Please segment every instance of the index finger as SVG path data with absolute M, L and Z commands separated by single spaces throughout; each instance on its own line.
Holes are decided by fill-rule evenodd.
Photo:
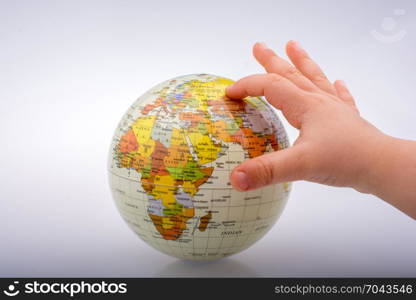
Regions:
M 234 84 L 227 87 L 226 92 L 227 96 L 234 99 L 241 99 L 250 96 L 265 96 L 269 103 L 278 109 L 281 110 L 290 123 L 296 127 L 300 127 L 301 118 L 305 109 L 309 104 L 307 92 L 301 89 L 289 80 L 277 74 L 258 74 L 245 77 L 239 80 Z

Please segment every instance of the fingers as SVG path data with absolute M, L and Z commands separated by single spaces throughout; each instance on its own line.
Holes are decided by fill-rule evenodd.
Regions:
M 318 87 L 323 90 L 329 93 L 334 95 L 336 94 L 335 90 L 333 86 L 321 69 L 309 56 L 306 51 L 302 48 L 298 42 L 294 41 L 290 41 L 287 45 L 286 50 L 288 56 L 297 69 L 307 78 Z
M 300 180 L 305 176 L 306 166 L 304 163 L 302 147 L 294 145 L 293 147 L 271 153 L 265 154 L 246 161 L 241 164 L 234 169 L 231 174 L 230 180 L 233 187 L 239 191 L 245 191 L 255 189 L 272 184 L 289 181 Z
M 243 78 L 231 85 L 227 87 L 226 92 L 227 96 L 233 99 L 242 99 L 248 96 L 265 96 L 270 103 L 277 108 L 283 110 L 285 106 L 301 105 L 306 101 L 302 91 L 295 85 L 287 79 L 277 74 L 255 74 Z
M 355 108 L 356 108 L 356 106 L 355 101 L 353 97 L 346 86 L 344 81 L 340 80 L 338 80 L 334 82 L 334 87 L 336 91 L 337 96 L 343 101 L 348 104 Z
M 226 90 L 227 96 L 234 99 L 241 99 L 250 96 L 265 96 L 269 103 L 278 109 L 281 110 L 290 123 L 297 128 L 300 128 L 303 116 L 310 104 L 308 100 L 309 98 L 307 92 L 301 89 L 287 79 L 277 74 L 256 74 L 241 79 L 232 85 L 228 86 Z
M 280 75 L 292 81 L 294 84 L 303 89 L 311 91 L 317 90 L 317 87 L 298 70 L 289 63 L 289 62 L 282 58 L 278 57 L 274 51 L 266 46 L 264 43 L 256 43 L 253 48 L 253 54 L 258 62 L 263 66 L 268 73 L 275 73 Z

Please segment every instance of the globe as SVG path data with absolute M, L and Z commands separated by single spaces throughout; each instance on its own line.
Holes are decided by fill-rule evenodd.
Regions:
M 165 254 L 184 259 L 195 260 L 213 260 L 234 254 L 247 248 L 265 235 L 282 213 L 290 191 L 290 183 L 282 183 L 247 192 L 240 192 L 232 188 L 229 177 L 233 168 L 245 160 L 256 157 L 268 152 L 278 151 L 289 146 L 286 132 L 274 110 L 266 101 L 259 97 L 250 97 L 240 100 L 233 100 L 225 97 L 225 88 L 234 82 L 227 78 L 205 74 L 194 74 L 174 78 L 161 83 L 148 91 L 134 102 L 121 119 L 111 143 L 108 166 L 109 182 L 115 203 L 122 217 L 131 229 L 146 243 Z

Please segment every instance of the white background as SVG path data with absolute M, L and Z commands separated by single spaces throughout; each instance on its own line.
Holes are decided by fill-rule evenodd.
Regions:
M 415 115 L 416 23 L 416 4 L 412 1 L 149 1 L 0 1 L 0 272 L 0 276 L 416 276 L 416 222 L 377 198 L 348 189 L 328 187 L 305 182 L 296 182 L 287 206 L 280 220 L 265 237 L 249 249 L 232 257 L 209 263 L 184 262 L 159 253 L 145 244 L 124 224 L 113 203 L 108 186 L 106 166 L 110 140 L 119 120 L 132 102 L 155 84 L 175 76 L 193 73 L 210 73 L 236 79 L 262 70 L 251 56 L 251 45 L 257 41 L 265 41 L 281 55 L 286 40 L 297 39 L 321 65 L 331 79 L 344 79 L 355 96 L 363 116 L 387 133 L 401 138 L 416 139 Z M 373 38 L 372 29 L 389 36 L 404 30 L 408 33 L 399 42 L 387 43 Z M 385 31 L 381 25 L 383 18 L 390 16 L 397 22 L 395 27 Z M 293 143 L 298 132 L 285 123 Z M 403 9 L 404 14 L 394 15 L 394 9 Z

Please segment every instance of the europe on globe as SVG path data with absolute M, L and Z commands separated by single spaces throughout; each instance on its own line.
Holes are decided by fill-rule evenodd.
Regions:
M 245 160 L 270 152 L 281 150 L 289 146 L 287 134 L 273 108 L 262 97 L 250 97 L 240 100 L 226 98 L 225 88 L 234 82 L 226 78 L 205 74 L 193 74 L 179 77 L 163 82 L 151 89 L 135 101 L 122 118 L 111 142 L 108 164 L 109 181 L 113 197 L 121 216 L 135 233 L 148 244 L 161 252 L 175 257 L 192 260 L 213 260 L 237 253 L 251 246 L 269 230 L 279 217 L 286 203 L 290 189 L 290 183 L 282 183 L 247 192 L 240 192 L 232 188 L 229 177 L 233 168 Z

